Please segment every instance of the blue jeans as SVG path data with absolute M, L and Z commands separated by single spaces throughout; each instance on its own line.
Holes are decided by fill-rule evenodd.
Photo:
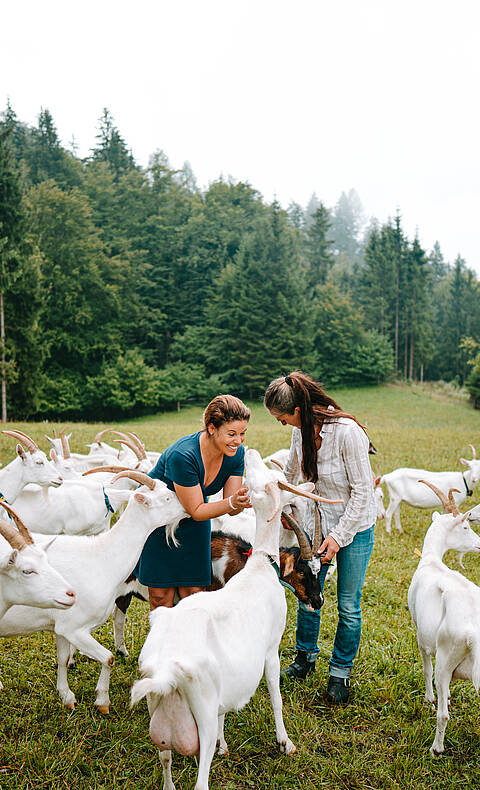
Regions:
M 357 534 L 351 544 L 340 549 L 337 554 L 337 596 L 338 622 L 332 655 L 329 663 L 331 676 L 344 678 L 348 678 L 359 646 L 361 634 L 361 595 L 367 567 L 373 549 L 374 539 L 374 526 Z M 321 610 L 311 612 L 299 601 L 297 616 L 296 649 L 307 653 L 310 660 L 315 660 L 319 653 L 318 642 Z M 323 565 L 319 575 L 322 590 L 329 565 Z

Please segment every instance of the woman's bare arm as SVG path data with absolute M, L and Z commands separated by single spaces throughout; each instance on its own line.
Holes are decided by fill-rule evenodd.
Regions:
M 247 493 L 247 488 L 242 485 L 242 477 L 230 477 L 226 482 L 223 491 L 225 498 L 219 501 L 204 503 L 201 486 L 185 487 L 174 483 L 175 492 L 184 508 L 195 521 L 204 521 L 228 513 L 233 514 L 242 510 L 250 505 Z M 231 508 L 228 499 L 231 496 L 232 507 Z

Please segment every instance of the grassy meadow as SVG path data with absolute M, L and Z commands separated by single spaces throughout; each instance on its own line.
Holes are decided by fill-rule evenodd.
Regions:
M 452 684 L 451 720 L 447 729 L 445 757 L 435 760 L 427 753 L 435 731 L 435 715 L 423 705 L 423 682 L 421 664 L 406 601 L 408 586 L 418 560 L 413 550 L 420 549 L 432 512 L 402 506 L 403 535 L 386 535 L 382 521 L 376 527 L 376 541 L 363 592 L 363 636 L 353 675 L 354 702 L 344 709 L 334 710 L 315 703 L 316 693 L 324 691 L 336 624 L 335 581 L 327 588 L 321 628 L 321 653 L 315 674 L 304 683 L 293 683 L 282 689 L 285 726 L 298 751 L 290 759 L 277 752 L 272 714 L 264 680 L 250 703 L 242 711 L 226 716 L 226 736 L 231 755 L 214 758 L 210 777 L 212 790 L 283 790 L 428 789 L 477 787 L 480 783 L 480 704 L 470 683 Z M 20 639 L 5 639 L 0 644 L 0 676 L 5 687 L 0 697 L 0 788 L 100 790 L 118 788 L 145 790 L 161 788 L 162 774 L 157 754 L 148 736 L 148 718 L 145 700 L 132 711 L 129 707 L 129 689 L 137 674 L 136 661 L 148 628 L 147 605 L 136 602 L 130 607 L 126 639 L 131 658 L 113 667 L 111 683 L 111 713 L 105 718 L 93 706 L 99 665 L 80 655 L 68 680 L 79 701 L 74 713 L 62 707 L 55 689 L 55 648 L 53 634 L 43 633 Z M 480 412 L 473 411 L 466 401 L 445 393 L 412 388 L 386 387 L 344 390 L 331 394 L 366 425 L 379 454 L 371 459 L 385 472 L 404 465 L 434 469 L 460 469 L 459 456 L 471 457 L 470 442 L 480 455 Z M 117 424 L 118 428 L 137 431 L 149 449 L 162 449 L 181 435 L 199 429 L 202 409 L 190 406 L 181 411 Z M 265 455 L 289 444 L 290 430 L 275 422 L 259 404 L 253 404 L 247 443 Z M 194 788 L 196 773 L 195 759 L 174 756 L 173 775 L 177 790 Z M 295 599 L 286 591 L 289 611 L 287 626 L 281 646 L 282 667 L 294 657 Z M 102 426 L 72 423 L 71 449 L 81 452 Z M 15 423 L 47 450 L 44 434 L 52 431 L 54 424 Z M 13 458 L 15 441 L 0 434 L 0 456 L 4 465 Z M 480 558 L 465 557 L 466 576 L 480 584 Z M 109 621 L 95 633 L 101 643 L 113 650 L 112 626 Z M 456 555 L 447 554 L 446 563 L 458 569 Z M 467 506 L 480 502 L 479 487 Z

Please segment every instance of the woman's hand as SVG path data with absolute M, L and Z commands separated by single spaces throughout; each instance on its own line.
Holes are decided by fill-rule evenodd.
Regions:
M 239 512 L 246 508 L 251 506 L 250 500 L 248 494 L 248 489 L 245 485 L 239 488 L 230 496 L 229 500 L 235 512 Z
M 316 556 L 320 556 L 321 564 L 325 564 L 329 563 L 337 552 L 339 551 L 340 547 L 334 538 L 328 535 L 324 540 L 320 547 Z

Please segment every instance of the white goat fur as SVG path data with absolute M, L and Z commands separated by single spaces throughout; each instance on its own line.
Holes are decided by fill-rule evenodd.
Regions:
M 59 535 L 53 542 L 42 535 L 33 536 L 39 544 L 49 543 L 48 556 L 50 563 L 70 581 L 77 595 L 76 605 L 68 611 L 42 610 L 24 606 L 12 606 L 0 620 L 0 636 L 18 636 L 44 630 L 54 631 L 56 635 L 58 664 L 57 675 L 57 689 L 64 704 L 73 709 L 76 699 L 67 682 L 67 667 L 71 645 L 87 656 L 100 662 L 102 667 L 96 689 L 96 705 L 101 712 L 107 713 L 109 709 L 109 678 L 114 659 L 112 653 L 97 642 L 90 632 L 105 622 L 113 609 L 118 588 L 132 572 L 148 536 L 159 525 L 168 524 L 168 532 L 173 532 L 179 520 L 187 515 L 176 496 L 163 482 L 155 480 L 153 490 L 142 486 L 131 496 L 129 491 L 108 490 L 109 497 L 117 503 L 122 499 L 130 498 L 127 508 L 111 530 L 94 537 Z
M 24 604 L 41 608 L 47 608 L 68 609 L 75 601 L 75 595 L 71 587 L 57 570 L 51 566 L 44 551 L 38 546 L 30 544 L 20 550 L 14 549 L 4 550 L 8 545 L 7 541 L 2 541 L 2 552 L 0 556 L 0 618 L 13 604 Z
M 244 569 L 231 578 L 223 589 L 213 592 L 198 593 L 182 600 L 174 609 L 158 608 L 150 616 L 151 627 L 139 659 L 143 679 L 136 682 L 132 690 L 132 704 L 146 695 L 150 714 L 150 735 L 160 750 L 165 790 L 174 790 L 171 774 L 171 749 L 186 754 L 199 754 L 199 766 L 195 790 L 207 790 L 210 767 L 218 737 L 220 754 L 228 751 L 223 732 L 224 713 L 242 708 L 254 693 L 264 672 L 275 717 L 276 737 L 282 751 L 291 754 L 296 750 L 285 730 L 279 686 L 279 669 L 278 647 L 285 626 L 286 612 L 285 596 L 269 557 L 279 562 L 280 509 L 293 497 L 290 493 L 276 488 L 277 480 L 284 480 L 283 473 L 266 468 L 257 450 L 246 451 L 246 481 L 257 520 L 257 525 L 253 552 Z M 268 483 L 273 484 L 280 500 L 276 505 Z M 314 485 L 306 483 L 301 488 L 310 492 Z
M 8 503 L 12 504 L 26 485 L 32 482 L 41 487 L 52 486 L 61 486 L 62 480 L 54 466 L 47 458 L 44 452 L 38 449 L 34 453 L 26 452 L 21 445 L 17 444 L 16 449 L 17 457 L 0 470 L 0 492 Z
M 467 520 L 469 512 L 463 515 L 441 514 L 435 512 L 424 540 L 422 556 L 411 582 L 408 593 L 408 605 L 417 630 L 417 641 L 422 660 L 425 688 L 425 701 L 434 707 L 435 700 L 432 683 L 432 657 L 435 657 L 435 683 L 438 697 L 436 734 L 430 750 L 436 756 L 444 751 L 444 735 L 449 717 L 448 712 L 449 686 L 452 677 L 471 679 L 477 691 L 480 684 L 480 634 L 478 626 L 480 619 L 480 589 L 461 574 L 448 568 L 442 561 L 443 554 L 449 549 L 454 549 L 463 553 L 472 551 L 480 553 L 480 538 L 470 527 Z
M 433 472 L 421 469 L 407 468 L 399 468 L 382 476 L 380 483 L 385 483 L 389 497 L 389 502 L 386 512 L 386 531 L 390 534 L 392 517 L 394 516 L 396 529 L 402 533 L 400 518 L 400 505 L 402 501 L 415 507 L 426 508 L 435 508 L 438 504 L 438 498 L 429 488 L 418 482 L 421 478 L 435 485 L 445 493 L 450 489 L 457 489 L 458 493 L 454 493 L 455 500 L 458 506 L 463 503 L 467 495 L 464 479 L 472 491 L 480 480 L 480 459 L 469 460 L 461 458 L 461 462 L 469 467 L 462 476 L 462 472 L 458 471 Z

